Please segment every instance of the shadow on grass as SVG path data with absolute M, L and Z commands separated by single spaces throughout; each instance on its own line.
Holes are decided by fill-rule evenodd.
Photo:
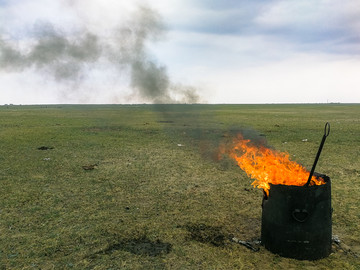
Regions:
M 223 231 L 222 227 L 211 226 L 201 223 L 199 224 L 188 224 L 184 226 L 186 230 L 190 233 L 189 238 L 190 240 L 194 240 L 199 242 L 204 243 L 210 244 L 217 247 L 224 247 L 229 241 L 229 239 L 233 236 Z
M 129 252 L 133 254 L 154 257 L 170 253 L 172 249 L 172 244 L 164 242 L 158 239 L 156 241 L 152 241 L 145 236 L 142 236 L 138 238 L 128 239 L 124 239 L 114 244 L 110 245 L 106 248 L 92 255 L 92 256 L 100 254 L 110 254 L 116 251 L 120 250 Z

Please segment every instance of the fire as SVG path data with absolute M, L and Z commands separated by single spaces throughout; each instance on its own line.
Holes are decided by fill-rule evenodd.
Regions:
M 235 160 L 240 168 L 245 171 L 247 175 L 256 180 L 251 184 L 255 187 L 262 189 L 269 195 L 270 183 L 274 184 L 302 186 L 305 185 L 309 177 L 309 172 L 301 165 L 289 159 L 289 154 L 285 152 L 279 152 L 263 146 L 257 146 L 252 144 L 250 140 L 243 138 L 240 134 L 234 141 L 233 147 L 228 152 L 229 156 Z M 322 178 L 317 178 L 312 175 L 310 185 L 321 185 L 326 183 Z

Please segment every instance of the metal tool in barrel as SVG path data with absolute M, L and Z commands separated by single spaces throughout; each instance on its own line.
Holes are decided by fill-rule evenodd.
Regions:
M 309 186 L 311 179 L 313 175 L 318 161 L 324 144 L 326 139 L 330 132 L 330 123 L 328 122 L 326 122 L 324 130 L 324 134 L 317 153 L 314 163 L 310 172 L 310 174 L 308 180 L 305 185 L 305 186 Z

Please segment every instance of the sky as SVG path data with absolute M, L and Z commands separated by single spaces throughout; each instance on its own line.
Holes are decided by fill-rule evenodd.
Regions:
M 0 104 L 125 104 L 148 103 L 286 103 L 360 103 L 360 6 L 358 0 L 227 0 L 223 1 L 207 0 L 137 0 L 0 0 Z

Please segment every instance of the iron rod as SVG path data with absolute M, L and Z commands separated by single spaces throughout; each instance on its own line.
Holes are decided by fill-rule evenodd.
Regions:
M 330 132 L 330 125 L 328 121 L 325 125 L 324 134 L 321 141 L 320 146 L 317 153 L 314 163 L 310 172 L 310 174 L 308 180 L 305 185 L 305 186 L 309 186 L 311 179 L 313 175 L 318 161 L 324 144 L 326 139 Z

